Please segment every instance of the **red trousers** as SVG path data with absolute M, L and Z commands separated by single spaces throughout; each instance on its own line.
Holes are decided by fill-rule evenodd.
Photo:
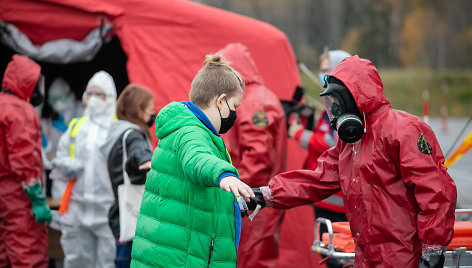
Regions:
M 275 268 L 278 260 L 279 252 L 279 230 L 283 219 L 284 211 L 270 208 L 265 208 L 259 212 L 252 222 L 247 217 L 242 218 L 241 237 L 237 257 L 237 264 L 238 268 Z
M 20 181 L 16 178 L 0 178 L 0 268 L 8 267 L 17 268 L 39 268 L 48 267 L 48 254 L 47 256 L 48 245 L 47 226 L 36 222 L 33 215 L 31 203 L 26 194 L 23 190 Z

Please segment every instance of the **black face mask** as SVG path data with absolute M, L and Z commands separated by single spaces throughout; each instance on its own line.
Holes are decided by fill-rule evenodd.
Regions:
M 360 117 L 360 113 L 355 101 L 347 87 L 340 81 L 332 77 L 328 77 L 328 84 L 324 91 L 320 95 L 322 97 L 325 104 L 326 110 L 330 118 L 330 126 L 337 131 L 339 137 L 343 142 L 350 143 L 354 143 L 361 139 L 364 133 L 364 127 Z
M 230 109 L 229 105 L 225 99 L 230 112 L 228 117 L 224 118 L 221 115 L 220 109 L 219 111 L 221 120 L 221 122 L 219 134 L 223 134 L 227 132 L 234 124 L 236 120 L 237 116 L 236 111 Z
M 39 106 L 43 101 L 45 92 L 44 77 L 42 74 L 40 74 L 31 98 L 30 99 L 30 103 L 34 106 Z
M 148 127 L 152 127 L 152 126 L 154 123 L 156 118 L 156 114 L 154 113 L 152 113 L 150 118 L 146 123 L 146 124 Z

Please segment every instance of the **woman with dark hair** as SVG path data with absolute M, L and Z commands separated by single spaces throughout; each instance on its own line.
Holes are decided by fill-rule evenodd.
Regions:
M 153 97 L 149 90 L 142 86 L 134 84 L 130 84 L 124 90 L 119 97 L 116 104 L 116 113 L 118 120 L 113 123 L 102 151 L 107 160 L 108 169 L 115 197 L 115 201 L 110 209 L 109 216 L 109 223 L 112 231 L 117 240 L 117 254 L 115 262 L 116 267 L 129 267 L 130 263 L 131 249 L 132 241 L 124 242 L 119 241 L 120 233 L 119 210 L 117 188 L 124 183 L 123 172 L 124 166 L 129 177 L 131 184 L 145 184 L 147 173 L 151 166 L 151 159 L 152 155 L 149 128 L 154 122 L 155 118 Z M 125 150 L 127 157 L 126 163 L 123 165 L 123 160 L 124 148 L 123 144 L 127 144 Z

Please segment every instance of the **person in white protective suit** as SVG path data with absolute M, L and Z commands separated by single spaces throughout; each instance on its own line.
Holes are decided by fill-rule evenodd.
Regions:
M 72 119 L 81 116 L 83 112 L 82 103 L 76 99 L 68 83 L 62 78 L 58 76 L 51 84 L 48 91 L 47 103 L 51 108 L 45 117 L 41 118 L 41 129 L 45 139 L 46 139 L 44 150 L 47 164 L 43 162 L 45 169 L 51 169 L 50 165 L 50 161 L 55 158 L 60 137 L 63 135 Z M 66 187 L 67 181 L 57 180 L 52 183 L 51 195 L 53 199 L 61 199 L 63 193 Z
M 52 161 L 53 169 L 50 176 L 55 180 L 59 179 L 69 181 L 61 201 L 61 206 L 59 210 L 59 219 L 62 233 L 61 244 L 65 255 L 64 268 L 86 267 L 95 268 L 114 267 L 114 262 L 116 251 L 115 239 L 108 224 L 108 212 L 114 201 L 114 197 L 107 169 L 106 161 L 99 152 L 99 147 L 106 137 L 109 127 L 114 119 L 116 98 L 116 88 L 112 77 L 104 71 L 100 71 L 91 78 L 88 83 L 82 99 L 85 106 L 84 117 L 72 120 L 67 130 L 62 136 L 59 142 L 56 158 Z

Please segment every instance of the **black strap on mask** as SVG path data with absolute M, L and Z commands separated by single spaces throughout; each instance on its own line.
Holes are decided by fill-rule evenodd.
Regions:
M 38 106 L 43 102 L 44 98 L 44 75 L 40 74 L 38 80 L 36 84 L 29 102 L 34 106 Z
M 2 92 L 13 95 L 17 96 L 17 94 L 9 90 L 5 89 L 1 89 L 0 92 Z

